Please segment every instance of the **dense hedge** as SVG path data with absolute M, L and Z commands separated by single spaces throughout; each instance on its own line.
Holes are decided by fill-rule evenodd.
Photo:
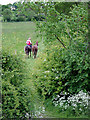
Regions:
M 6 119 L 10 119 L 12 118 L 17 119 L 26 118 L 26 116 L 27 112 L 30 116 L 30 112 L 32 108 L 31 107 L 31 103 L 33 107 L 33 105 L 30 100 L 31 99 L 30 97 L 30 93 L 29 89 L 25 86 L 24 81 L 26 78 L 24 70 L 25 72 L 25 65 L 24 65 L 25 63 L 17 56 L 9 55 L 8 53 L 4 52 L 3 51 L 2 58 L 2 116 L 4 120 L 4 118 Z
M 68 96 L 75 94 L 82 90 L 85 92 L 88 92 L 89 90 L 89 83 L 88 85 L 89 79 L 89 58 L 87 53 L 86 56 L 84 51 L 82 51 L 82 55 L 76 48 L 76 50 L 70 47 L 68 50 L 66 50 L 62 48 L 59 50 L 55 48 L 49 52 L 47 52 L 47 56 L 45 60 L 43 61 L 42 62 L 41 71 L 39 75 L 37 74 L 38 77 L 37 77 L 36 85 L 40 91 L 41 92 L 42 90 L 42 94 L 45 95 L 45 98 L 48 98 L 55 95 L 60 93 L 63 92 L 63 94 L 66 92 Z M 69 92 L 69 95 L 68 94 Z
M 88 31 L 88 4 L 86 3 L 81 3 L 78 5 L 73 5 L 73 9 L 72 7 L 69 13 L 72 14 L 69 16 L 63 13 L 60 14 L 55 8 L 55 5 L 51 6 L 48 6 L 46 22 L 38 22 L 37 25 L 38 30 L 40 30 L 41 34 L 41 35 L 45 36 L 45 41 L 43 42 L 49 45 L 46 52 L 47 54 L 46 61 L 42 62 L 41 71 L 39 76 L 38 77 L 37 86 L 39 90 L 43 95 L 46 98 L 53 96 L 62 92 L 65 93 L 65 92 L 70 95 L 71 94 L 76 94 L 80 91 L 83 90 L 84 92 L 88 92 L 89 90 L 89 86 L 88 82 L 89 78 L 89 64 L 88 49 L 87 51 L 88 45 L 87 37 Z M 60 44 L 61 44 L 63 48 L 61 48 L 55 47 L 55 41 L 58 40 Z
M 32 76 L 37 90 L 39 94 L 44 100 L 46 107 L 49 106 L 50 102 L 52 105 L 53 106 L 57 106 L 57 110 L 61 115 L 61 113 L 66 115 L 70 117 L 73 116 L 88 116 L 88 99 L 87 95 L 88 95 L 89 91 L 89 70 L 90 72 L 89 63 L 89 57 L 87 53 L 86 55 L 84 51 L 82 51 L 82 53 L 76 49 L 72 47 L 68 48 L 68 50 L 66 50 L 63 48 L 57 49 L 59 48 L 53 47 L 53 49 L 49 50 L 50 49 L 49 47 L 46 51 L 46 58 L 44 55 L 39 59 L 37 67 L 38 68 L 34 67 L 36 68 L 38 72 L 35 72 Z M 82 95 L 83 93 L 84 94 L 88 94 L 83 98 Z M 78 99 L 76 98 L 75 97 L 75 96 L 79 96 Z M 84 104 L 83 104 L 85 100 L 87 103 Z M 70 102 L 69 98 L 72 98 Z M 61 107 L 61 103 L 63 104 Z M 82 92 L 82 94 L 81 94 L 81 90 Z M 76 101 L 78 100 L 79 102 Z M 75 101 L 74 103 L 72 102 Z M 54 103 L 56 104 L 53 104 Z M 77 106 L 74 106 L 75 105 Z

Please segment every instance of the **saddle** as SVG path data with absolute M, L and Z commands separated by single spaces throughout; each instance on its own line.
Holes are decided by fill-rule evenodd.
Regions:
M 28 46 L 29 50 L 31 47 L 28 45 L 25 46 Z

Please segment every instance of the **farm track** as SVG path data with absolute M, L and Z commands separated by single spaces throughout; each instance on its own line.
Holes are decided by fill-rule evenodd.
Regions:
M 31 53 L 31 58 L 29 57 L 30 58 L 25 58 L 25 54 L 23 54 L 24 58 L 24 62 L 26 63 L 27 70 L 26 74 L 28 77 L 28 78 L 25 82 L 26 86 L 29 86 L 30 90 L 32 93 L 29 94 L 32 94 L 32 99 L 35 105 L 36 106 L 34 106 L 36 110 L 34 111 L 37 113 L 35 113 L 38 119 L 39 118 L 46 118 L 47 115 L 43 113 L 44 110 L 46 114 L 46 111 L 43 109 L 45 109 L 41 99 L 40 99 L 34 84 L 32 74 L 35 74 L 36 70 L 34 73 L 35 66 L 37 66 L 37 62 L 40 58 L 40 55 L 43 54 L 43 51 L 45 47 L 42 42 L 40 42 L 38 48 L 37 58 L 35 60 L 32 55 Z

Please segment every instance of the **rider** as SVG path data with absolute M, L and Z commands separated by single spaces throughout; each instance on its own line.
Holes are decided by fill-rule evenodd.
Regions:
M 28 38 L 28 41 L 27 39 L 26 44 L 32 48 L 32 45 L 31 38 Z

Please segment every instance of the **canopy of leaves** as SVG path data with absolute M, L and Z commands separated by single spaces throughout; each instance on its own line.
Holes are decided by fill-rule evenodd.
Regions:
M 3 12 L 3 16 L 4 22 L 6 19 L 8 23 L 11 19 L 11 10 L 7 8 L 7 10 L 6 8 Z

